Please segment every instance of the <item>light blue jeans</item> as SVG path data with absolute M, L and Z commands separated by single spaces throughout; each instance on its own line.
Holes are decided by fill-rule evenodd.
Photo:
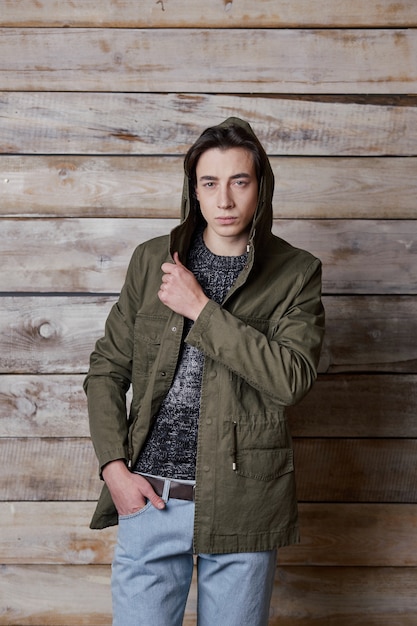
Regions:
M 137 513 L 119 518 L 118 538 L 112 569 L 113 626 L 181 626 L 193 572 L 193 538 L 194 502 L 170 499 L 164 510 L 157 510 L 149 503 Z M 267 626 L 269 609 L 276 566 L 276 550 L 268 552 L 221 554 L 201 554 L 197 556 L 197 604 L 198 626 Z

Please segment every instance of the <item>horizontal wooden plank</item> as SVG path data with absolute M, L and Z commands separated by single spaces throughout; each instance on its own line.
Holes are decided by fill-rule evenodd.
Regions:
M 2 600 L 0 612 L 0 626 L 111 626 L 110 566 L 44 566 L 28 565 L 12 566 L 2 565 L 1 570 L 2 577 L 0 595 Z
M 296 474 L 299 500 L 303 502 L 334 502 L 417 503 L 417 487 L 415 479 L 415 460 L 417 452 L 417 439 L 314 439 L 296 438 L 295 442 Z M 97 498 L 100 487 L 97 464 L 90 440 L 85 438 L 17 438 L 0 439 L 0 453 L 5 465 L 0 478 L 0 501 L 93 500 Z
M 417 526 L 415 505 L 405 504 L 342 504 L 300 503 L 300 521 L 301 543 L 279 550 L 279 565 L 308 565 L 340 567 L 344 566 L 417 567 Z M 1 502 L 0 507 L 0 563 L 7 564 L 107 565 L 111 563 L 118 529 L 113 527 L 100 531 L 90 531 L 89 525 L 95 504 L 90 502 Z
M 205 127 L 217 123 L 230 116 L 238 116 L 250 122 L 270 155 L 367 156 L 416 155 L 417 133 L 417 96 L 359 96 L 354 99 L 343 96 L 314 96 L 308 97 L 216 94 L 158 93 L 123 94 L 113 93 L 81 93 L 71 92 L 57 93 L 0 91 L 0 153 L 45 154 L 183 155 Z
M 323 292 L 327 294 L 408 294 L 417 293 L 411 285 L 417 281 L 417 220 L 293 220 L 278 220 L 274 222 L 273 232 L 294 245 L 308 250 L 321 259 L 323 266 Z
M 416 92 L 417 78 L 417 29 L 325 29 L 321 30 L 283 29 L 61 29 L 25 29 L 3 28 L 0 32 L 0 88 L 6 90 L 75 91 L 164 92 L 272 93 L 335 94 L 355 93 L 388 94 L 407 94 Z
M 299 404 L 287 409 L 293 435 L 299 437 L 417 437 L 417 422 L 415 418 L 417 411 L 417 377 L 412 375 L 401 375 L 379 374 L 375 375 L 359 374 L 350 375 L 321 375 L 313 388 Z
M 54 438 L 52 432 L 50 438 L 0 438 L 0 450 L 5 469 L 0 478 L 0 501 L 17 500 L 45 501 L 56 500 L 63 501 L 94 500 L 98 497 L 102 485 L 98 475 L 98 467 L 90 440 L 86 438 Z
M 362 372 L 414 373 L 417 367 L 417 343 L 409 340 L 417 334 L 417 323 L 416 312 L 417 300 L 412 297 L 399 296 L 365 297 L 359 296 L 355 297 L 342 296 L 324 298 L 326 313 L 326 331 L 320 364 L 321 373 Z
M 16 436 L 27 437 L 89 437 L 86 397 L 82 387 L 84 375 L 56 375 L 52 376 L 36 375 L 23 376 L 3 375 L 0 379 L 0 437 L 12 437 Z
M 0 279 L 0 292 L 64 292 L 117 293 L 122 286 L 131 254 L 139 243 L 168 232 L 179 222 L 175 220 L 148 219 L 75 218 L 71 219 L 5 219 L 1 220 L 3 240 L 0 256 L 2 275 Z M 296 246 L 309 250 L 323 261 L 323 292 L 329 294 L 417 294 L 417 220 L 275 220 L 273 229 L 274 233 Z
M 417 375 L 364 374 L 334 375 L 321 375 L 313 388 L 303 401 L 296 406 L 287 408 L 293 435 L 297 437 L 398 437 L 417 437 L 417 423 L 415 417 L 417 410 Z M 89 437 L 87 414 L 86 398 L 82 387 L 84 375 L 2 375 L 0 379 L 0 437 L 66 437 Z
M 339 568 L 293 567 L 277 567 L 269 621 L 269 626 L 360 626 L 415 626 L 417 603 L 415 592 L 415 568 L 388 568 L 362 567 Z M 0 626 L 111 626 L 110 581 L 110 566 L 66 566 L 18 565 L 2 567 L 2 591 L 7 601 L 7 608 L 0 612 Z M 196 583 L 194 579 L 183 626 L 196 626 Z
M 90 219 L 60 220 L 1 220 L 1 227 L 5 237 L 0 256 L 3 265 L 0 283 L 0 292 L 12 291 L 95 292 L 118 293 L 122 286 L 131 254 L 138 244 L 160 235 L 166 234 L 180 221 L 155 219 L 136 220 L 128 219 L 116 220 L 103 218 L 99 220 Z M 7 259 L 12 248 L 15 248 L 12 261 Z M 12 264 L 14 277 L 7 276 Z M 49 246 L 44 246 L 47 239 Z M 43 252 L 38 255 L 40 248 Z
M 2 194 L 0 216 L 60 217 L 179 218 L 183 176 L 183 159 L 175 157 L 100 157 L 0 156 L 0 187 Z M 325 158 L 301 157 L 270 157 L 275 177 L 274 213 L 276 218 L 299 219 L 317 218 L 339 219 L 348 218 L 371 219 L 415 219 L 415 199 L 417 192 L 417 158 L 406 157 L 370 158 L 339 157 Z
M 355 568 L 279 567 L 272 599 L 269 626 L 347 626 L 414 626 L 417 609 L 417 599 L 415 593 L 416 570 L 412 568 L 377 568 L 371 567 Z
M 0 502 L 0 564 L 40 564 L 85 565 L 90 564 L 107 565 L 111 563 L 116 539 L 117 527 L 112 527 L 95 532 L 88 527 L 95 508 L 95 502 Z
M 1 373 L 15 374 L 24 373 L 83 374 L 88 370 L 89 356 L 96 340 L 103 333 L 105 319 L 117 297 L 113 296 L 2 296 L 0 304 L 0 333 Z M 412 296 L 325 296 L 324 301 L 327 315 L 325 340 L 319 369 L 321 373 L 366 372 L 417 373 L 417 345 L 409 339 L 417 335 L 417 298 Z
M 376 2 L 364 3 L 360 0 L 350 0 L 349 5 L 339 0 L 322 0 L 320 6 L 308 0 L 280 0 L 278 6 L 275 0 L 264 0 L 255 3 L 247 0 L 207 3 L 202 0 L 194 0 L 191 4 L 185 0 L 166 0 L 158 2 L 144 3 L 138 12 L 136 0 L 125 0 L 121 2 L 114 0 L 101 0 L 99 7 L 94 0 L 73 0 L 69 2 L 61 2 L 57 0 L 44 0 L 40 4 L 30 0 L 16 0 L 3 3 L 0 26 L 39 26 L 43 27 L 60 26 L 153 27 L 188 27 L 273 28 L 309 26 L 313 27 L 350 26 L 354 27 L 417 26 L 417 9 L 413 0 L 403 0 L 393 4 L 391 0 L 380 0 Z
M 88 369 L 89 357 L 97 338 L 103 334 L 105 320 L 116 297 L 112 296 L 92 297 L 45 297 L 41 298 L 35 297 L 3 297 L 0 301 L 0 335 L 1 373 L 24 373 L 43 374 L 86 373 Z
M 361 504 L 299 503 L 301 542 L 296 545 L 279 549 L 278 559 L 279 565 L 310 565 L 339 567 L 344 566 L 374 566 L 415 567 L 417 563 L 414 547 L 417 543 L 417 524 L 415 504 Z
M 299 501 L 344 502 L 372 502 L 417 503 L 417 487 L 414 474 L 415 460 L 417 452 L 417 439 L 379 439 L 295 439 L 297 487 Z

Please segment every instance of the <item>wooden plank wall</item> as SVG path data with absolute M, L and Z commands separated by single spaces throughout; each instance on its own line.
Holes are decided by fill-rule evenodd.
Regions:
M 202 129 L 234 114 L 249 120 L 268 150 L 276 176 L 274 231 L 323 259 L 327 332 L 318 382 L 311 396 L 290 411 L 295 441 L 302 533 L 302 545 L 280 550 L 270 624 L 284 626 L 416 625 L 417 621 L 417 434 L 416 415 L 417 403 L 417 3 L 413 0 L 324 0 L 315 3 L 308 0 L 157 0 L 72 0 L 2 0 L 0 17 L 0 625 L 102 626 L 110 624 L 109 571 L 115 530 L 89 531 L 88 524 L 100 486 L 88 431 L 85 400 L 81 388 L 91 350 L 121 286 L 129 256 L 138 242 L 169 230 L 178 220 L 183 154 Z M 195 589 L 193 585 L 185 625 L 195 624 Z

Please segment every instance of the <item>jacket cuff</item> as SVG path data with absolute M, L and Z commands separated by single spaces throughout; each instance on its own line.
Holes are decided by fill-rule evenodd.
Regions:
M 186 342 L 191 345 L 198 348 L 201 342 L 201 336 L 209 325 L 211 317 L 220 307 L 217 303 L 212 300 L 210 300 L 205 306 L 191 328 L 191 329 L 186 338 Z

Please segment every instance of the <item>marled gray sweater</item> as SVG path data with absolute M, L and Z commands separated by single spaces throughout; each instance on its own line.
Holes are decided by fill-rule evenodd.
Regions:
M 171 387 L 161 406 L 147 441 L 140 455 L 134 471 L 176 479 L 192 480 L 195 476 L 195 469 L 202 374 L 205 356 L 197 349 L 183 342 L 182 355 Z M 194 274 L 208 297 L 218 303 L 222 302 L 246 263 L 247 254 L 236 257 L 214 255 L 204 244 L 202 233 L 198 233 L 188 255 L 187 266 Z M 192 325 L 191 320 L 185 320 L 185 337 Z

